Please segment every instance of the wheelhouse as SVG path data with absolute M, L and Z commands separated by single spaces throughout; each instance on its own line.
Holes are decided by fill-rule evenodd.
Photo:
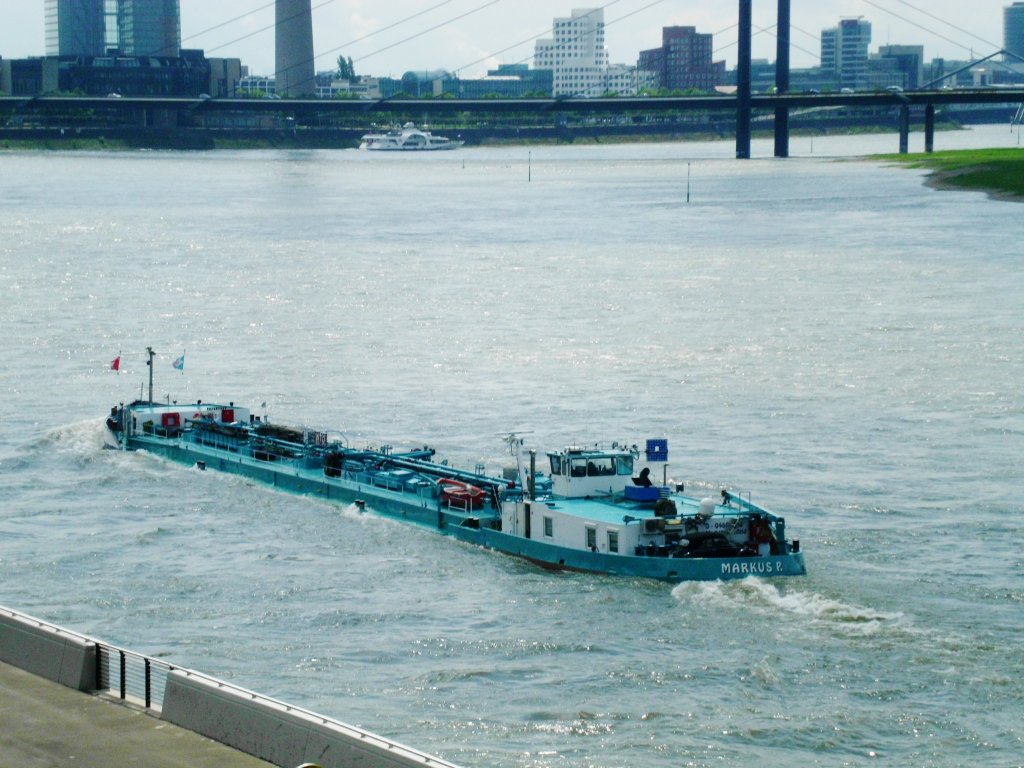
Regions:
M 553 495 L 565 498 L 581 498 L 595 496 L 609 496 L 623 492 L 627 485 L 631 484 L 636 456 L 631 451 L 623 449 L 588 449 L 570 447 L 563 450 L 548 453 Z

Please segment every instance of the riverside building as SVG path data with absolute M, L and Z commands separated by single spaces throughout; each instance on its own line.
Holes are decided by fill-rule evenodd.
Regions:
M 836 27 L 821 30 L 821 65 L 823 72 L 832 74 L 837 87 L 855 90 L 868 88 L 868 49 L 871 39 L 871 23 L 859 17 L 840 20 Z
M 675 26 L 662 28 L 662 47 L 640 51 L 638 67 L 641 71 L 650 73 L 655 87 L 684 91 L 693 89 L 705 91 L 711 91 L 725 82 L 725 61 L 713 62 L 713 34 L 697 33 L 696 27 Z
M 149 56 L 178 57 L 180 52 L 180 0 L 46 0 L 44 7 L 46 51 L 48 56 L 86 56 L 103 57 L 113 50 L 125 56 Z
M 534 66 L 538 69 L 550 69 L 553 73 L 553 96 L 597 97 L 605 92 L 609 57 L 605 45 L 605 29 L 603 8 L 591 9 L 574 9 L 570 17 L 555 18 L 553 24 L 553 38 L 538 40 L 535 44 Z
M 1004 40 L 1003 49 L 1011 53 L 1004 53 L 1003 60 L 1019 63 L 1024 55 L 1024 2 L 1015 2 L 1003 9 L 1004 19 Z

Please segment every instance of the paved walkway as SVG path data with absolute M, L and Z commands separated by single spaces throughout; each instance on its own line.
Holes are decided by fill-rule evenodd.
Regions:
M 81 768 L 268 768 L 270 764 L 191 732 L 165 722 L 141 710 L 104 697 L 82 693 L 0 662 L 0 764 L 14 768 L 56 768 L 66 766 Z

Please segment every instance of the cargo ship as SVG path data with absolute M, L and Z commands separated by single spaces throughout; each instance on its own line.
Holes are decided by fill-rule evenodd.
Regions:
M 417 525 L 488 549 L 525 559 L 545 568 L 657 579 L 670 582 L 803 575 L 806 571 L 799 541 L 788 538 L 784 518 L 727 489 L 714 497 L 685 496 L 683 486 L 667 480 L 668 440 L 650 439 L 645 445 L 573 446 L 547 451 L 542 470 L 537 451 L 527 449 L 523 436 L 506 437 L 512 459 L 499 475 L 457 469 L 437 460 L 433 448 L 355 447 L 340 432 L 276 424 L 237 404 L 135 402 L 114 406 L 105 422 L 108 445 L 121 450 L 141 450 L 202 469 L 237 474 L 279 489 L 346 505 Z

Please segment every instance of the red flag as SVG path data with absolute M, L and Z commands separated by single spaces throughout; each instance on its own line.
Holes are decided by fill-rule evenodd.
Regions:
M 119 372 L 120 362 L 120 353 L 110 364 L 110 369 Z

